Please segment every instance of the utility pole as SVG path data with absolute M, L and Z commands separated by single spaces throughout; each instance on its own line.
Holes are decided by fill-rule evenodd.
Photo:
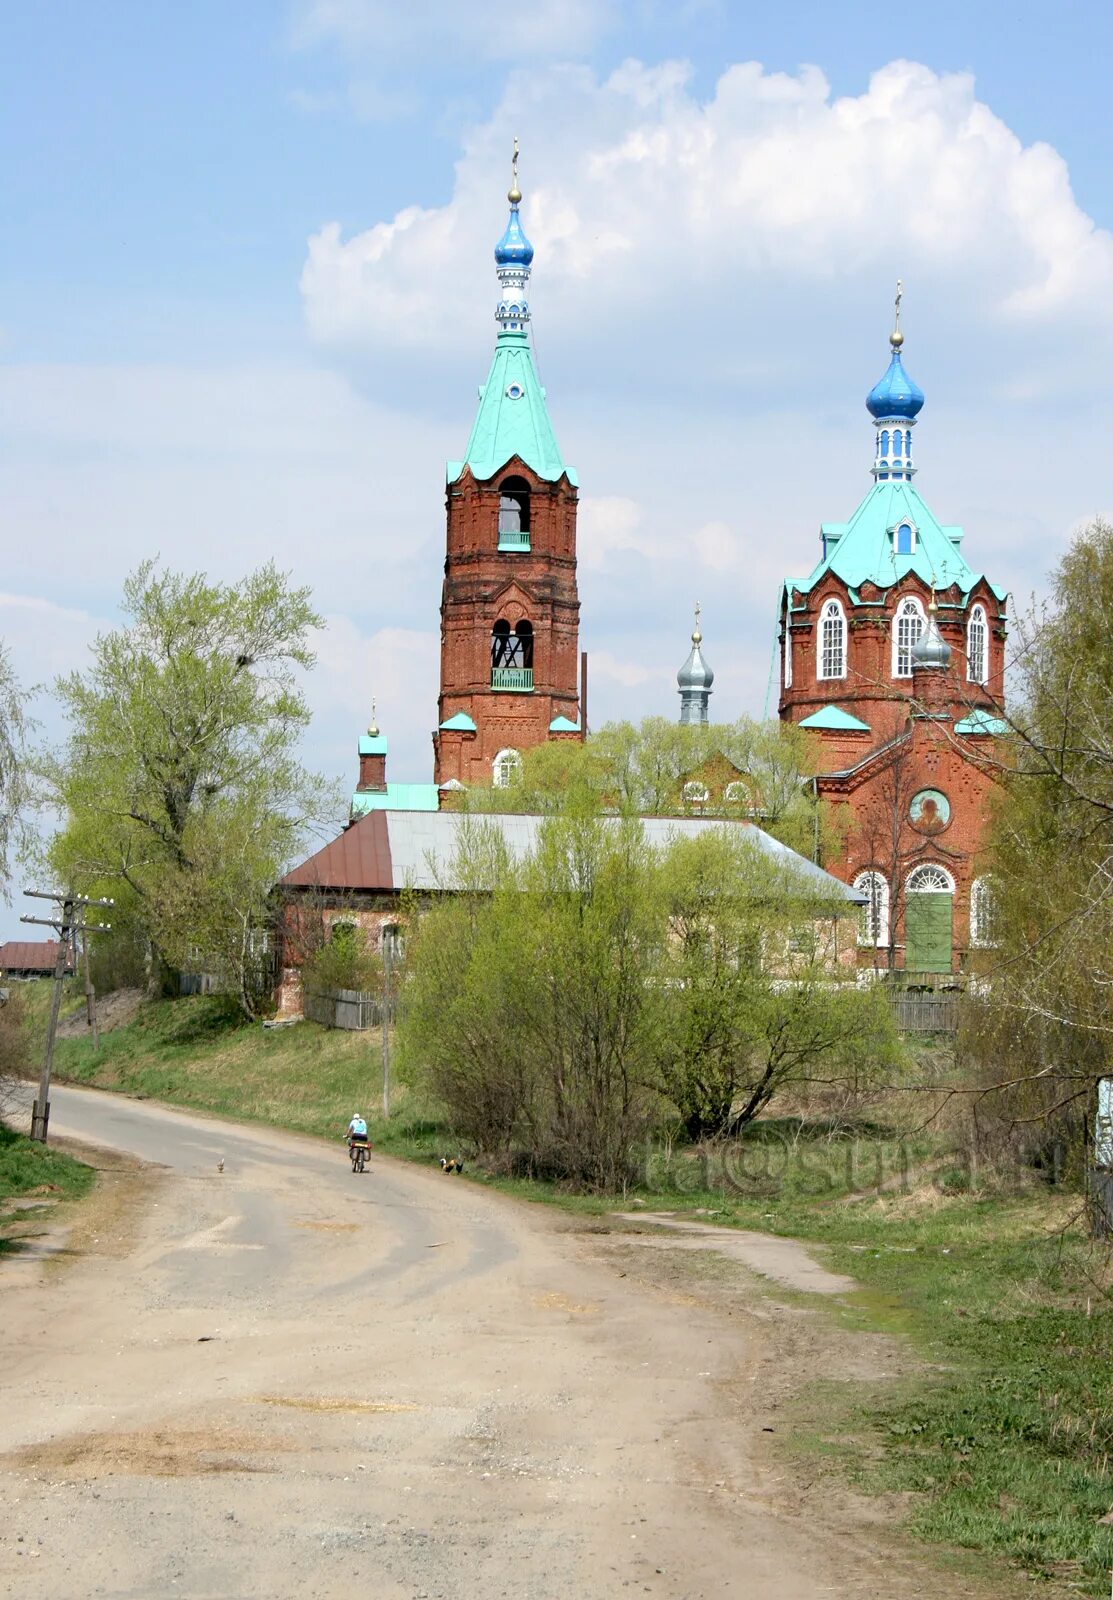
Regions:
M 83 918 L 81 928 L 83 965 L 87 1020 L 87 1025 L 92 1029 L 94 1054 L 99 1054 L 99 1034 L 95 990 L 91 981 L 90 968 L 90 951 L 88 931 Z
M 389 1022 L 391 991 L 391 965 L 394 928 L 386 928 L 382 943 L 383 959 L 382 1053 L 383 1061 L 383 1120 L 389 1120 L 390 1072 L 390 1045 Z
M 51 1005 L 38 1098 L 33 1102 L 31 1137 L 46 1145 L 49 1116 L 49 1094 L 56 1032 L 67 956 L 72 946 L 75 924 L 75 909 L 92 906 L 111 907 L 115 902 L 111 899 L 93 899 L 71 893 L 26 889 L 24 893 L 27 897 L 52 901 L 61 907 L 60 917 L 48 919 L 22 915 L 20 921 L 55 928 L 60 936 L 54 974 Z M 86 932 L 108 932 L 111 924 L 83 925 Z

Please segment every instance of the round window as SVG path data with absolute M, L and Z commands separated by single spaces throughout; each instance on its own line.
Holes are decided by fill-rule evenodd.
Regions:
M 507 387 L 506 392 L 509 399 L 516 400 L 522 398 L 524 390 L 521 384 L 514 382 Z

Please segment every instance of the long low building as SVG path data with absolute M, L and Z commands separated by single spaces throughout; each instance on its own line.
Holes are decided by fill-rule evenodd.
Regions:
M 0 945 L 0 974 L 8 978 L 26 979 L 53 975 L 58 955 L 58 940 L 26 941 L 12 940 Z M 67 956 L 65 971 L 70 974 L 73 970 L 72 957 Z
M 339 836 L 287 874 L 277 886 L 281 902 L 278 917 L 279 1013 L 287 1016 L 301 1013 L 300 965 L 319 930 L 344 922 L 360 926 L 373 950 L 397 945 L 400 938 L 400 904 L 404 893 L 437 894 L 460 892 L 457 869 L 468 831 L 486 827 L 496 828 L 512 858 L 524 858 L 534 847 L 546 818 L 537 815 L 375 810 L 349 825 Z M 787 874 L 799 881 L 801 892 L 832 899 L 852 912 L 867 904 L 867 895 L 831 875 L 745 819 L 650 817 L 640 819 L 648 844 L 662 850 L 678 838 L 692 838 L 719 829 L 739 830 L 769 864 L 771 884 L 782 894 Z

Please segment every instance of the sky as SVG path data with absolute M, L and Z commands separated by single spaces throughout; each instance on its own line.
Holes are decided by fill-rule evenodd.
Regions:
M 356 742 L 375 699 L 395 780 L 429 780 L 436 709 L 445 460 L 461 457 L 495 340 L 493 247 L 505 224 L 510 143 L 520 137 L 524 224 L 536 250 L 531 291 L 535 355 L 564 457 L 579 470 L 581 643 L 591 654 L 591 721 L 677 712 L 676 679 L 698 599 L 719 720 L 766 708 L 780 583 L 815 565 L 820 521 L 845 521 L 868 487 L 874 442 L 863 396 L 885 369 L 895 280 L 904 281 L 905 366 L 928 395 L 916 432 L 917 486 L 941 521 L 966 527 L 965 558 L 1026 605 L 1083 521 L 1113 510 L 1113 140 L 1106 81 L 1113 13 L 1101 4 L 972 3 L 899 8 L 802 0 L 790 7 L 696 0 L 535 0 L 531 6 L 376 0 L 78 0 L 32 7 L 5 0 L 0 96 L 0 633 L 29 685 L 83 664 L 96 632 L 114 626 L 124 577 L 147 556 L 231 582 L 270 557 L 311 589 L 323 615 L 304 758 L 328 776 L 354 783 Z M 60 731 L 47 693 L 36 702 L 45 738 Z

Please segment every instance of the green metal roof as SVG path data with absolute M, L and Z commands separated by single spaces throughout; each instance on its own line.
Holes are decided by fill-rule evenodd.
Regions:
M 941 525 L 912 484 L 906 480 L 879 480 L 872 486 L 847 524 L 822 524 L 824 556 L 806 581 L 789 580 L 788 589 L 807 594 L 829 573 L 855 589 L 867 582 L 888 590 L 911 572 L 942 591 L 955 583 L 967 594 L 982 577 L 969 567 L 959 549 L 963 529 Z M 915 549 L 898 554 L 892 531 L 905 521 L 915 529 Z M 990 584 L 993 594 L 1003 602 L 1008 592 Z
M 1009 732 L 1009 723 L 992 715 L 989 711 L 980 708 L 972 711 L 970 715 L 955 725 L 955 733 L 966 734 L 1000 736 Z
M 385 735 L 379 734 L 372 735 L 368 733 L 361 736 L 358 745 L 358 752 L 359 756 L 372 755 L 387 755 L 387 739 Z
M 473 719 L 465 712 L 461 711 L 441 723 L 440 730 L 447 730 L 477 732 L 477 726 Z
M 857 731 L 870 732 L 869 724 L 831 703 L 801 720 L 799 727 L 839 731 Z
M 549 723 L 549 732 L 580 732 L 580 724 L 569 719 L 563 715 L 558 715 Z
M 439 809 L 438 788 L 433 783 L 388 783 L 385 792 L 357 792 L 352 795 L 350 815 L 353 820 L 373 811 L 391 810 L 395 811 L 434 812 Z
M 479 391 L 480 405 L 463 461 L 447 463 L 447 481 L 456 482 L 467 464 L 478 482 L 491 479 L 515 456 L 545 481 L 556 482 L 565 474 L 573 485 L 579 483 L 574 469 L 565 465 L 555 438 L 546 405 L 545 392 L 536 375 L 526 333 L 505 331 L 499 334 L 487 382 Z

